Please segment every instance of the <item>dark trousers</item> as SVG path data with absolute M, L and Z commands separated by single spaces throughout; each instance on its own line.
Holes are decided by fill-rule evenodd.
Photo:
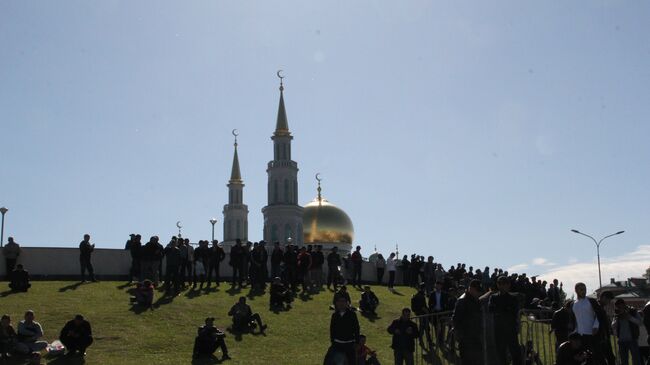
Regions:
M 605 359 L 607 365 L 616 365 L 616 359 L 612 349 L 611 340 L 611 336 L 607 335 L 601 341 L 603 351 L 603 355 Z M 627 362 L 622 362 L 622 364 L 627 364 Z M 636 343 L 638 349 L 638 342 L 637 344 Z
M 629 364 L 629 354 L 631 354 L 632 360 L 632 365 L 642 365 L 638 342 L 633 340 L 628 342 L 618 342 L 619 351 L 619 355 L 621 360 L 621 364 L 625 364 L 625 365 Z
M 483 350 L 482 345 L 480 339 L 465 339 L 460 341 L 459 345 L 461 362 L 462 365 L 483 365 Z
M 385 270 L 384 268 L 377 268 L 377 284 L 380 285 L 381 285 L 383 278 Z
M 602 365 L 606 364 L 602 349 L 602 344 L 598 336 L 588 335 L 582 335 L 582 341 L 584 349 L 589 351 L 592 353 L 592 357 L 588 364 L 591 365 Z
M 91 280 L 94 281 L 95 279 L 94 273 L 94 269 L 90 259 L 90 257 L 82 257 L 80 258 L 81 280 L 85 282 L 85 276 L 87 270 Z
M 389 275 L 388 286 L 389 288 L 393 288 L 395 280 L 395 271 L 389 271 Z
M 394 350 L 394 360 L 396 365 L 400 365 L 404 364 L 409 365 L 414 365 L 414 359 L 413 352 L 406 350 Z
M 207 282 L 209 287 L 211 284 L 212 278 L 212 274 L 214 271 L 215 275 L 215 282 L 218 287 L 220 283 L 220 263 L 218 262 L 210 262 L 207 269 Z
M 361 285 L 361 278 L 362 268 L 361 264 L 353 264 L 353 273 L 352 280 L 353 286 L 356 286 Z
M 89 336 L 83 337 L 77 337 L 65 336 L 59 339 L 71 354 L 77 351 L 84 353 L 87 347 L 89 347 L 93 342 L 93 338 Z
M 141 269 L 140 260 L 139 258 L 132 258 L 132 261 L 129 274 L 130 275 L 129 279 L 130 281 L 135 277 L 139 277 Z
M 521 350 L 516 332 L 514 329 L 504 328 L 500 328 L 496 325 L 494 335 L 497 359 L 497 363 L 500 365 L 508 365 L 508 358 L 507 354 L 510 353 L 510 356 L 514 365 L 518 365 L 522 364 L 521 355 Z
M 243 281 L 242 275 L 241 266 L 242 265 L 236 264 L 232 265 L 233 270 L 232 279 L 232 283 L 233 287 L 237 282 L 241 288 Z
M 228 355 L 228 350 L 224 340 L 222 337 L 216 338 L 197 336 L 195 340 L 193 352 L 194 355 L 206 355 L 208 356 L 214 354 L 215 351 L 220 348 L 224 356 Z
M 336 289 L 338 281 L 339 273 L 337 265 L 332 267 L 328 267 L 327 281 L 327 285 L 328 287 L 333 284 L 335 289 Z
M 355 343 L 338 343 L 334 342 L 331 347 L 331 352 L 335 353 L 339 353 L 343 355 L 347 361 L 347 365 L 357 365 L 357 361 L 355 347 Z
M 260 329 L 263 325 L 261 317 L 258 313 L 254 313 L 249 317 L 233 317 L 233 329 L 240 331 L 247 330 L 251 329 L 251 324 L 255 321 Z
M 7 258 L 5 259 L 6 265 L 6 280 L 9 281 L 11 280 L 11 275 L 15 267 L 17 260 L 18 259 L 13 259 Z
M 179 265 L 167 265 L 165 275 L 165 287 L 166 291 L 171 291 L 169 290 L 173 287 L 176 292 L 180 291 Z
M 561 344 L 567 341 L 568 341 L 568 332 L 566 331 L 560 331 L 556 330 L 555 333 L 556 342 L 555 344 L 555 348 L 556 352 L 557 350 Z

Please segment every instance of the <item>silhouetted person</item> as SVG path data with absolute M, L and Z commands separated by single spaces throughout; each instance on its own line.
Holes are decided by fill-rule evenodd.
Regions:
M 165 273 L 165 289 L 168 294 L 171 294 L 173 288 L 173 293 L 176 294 L 180 292 L 180 269 L 182 264 L 181 261 L 181 255 L 180 250 L 177 246 L 177 241 L 172 240 L 165 249 L 165 258 L 166 262 Z
M 30 282 L 29 273 L 24 269 L 22 264 L 18 264 L 13 272 L 11 276 L 11 280 L 9 286 L 12 291 L 27 292 L 31 286 Z
M 33 311 L 29 310 L 25 313 L 24 320 L 20 321 L 18 325 L 17 332 L 18 341 L 16 342 L 15 347 L 16 352 L 23 354 L 28 354 L 34 351 L 40 351 L 46 348 L 48 344 L 46 341 L 42 341 L 43 333 L 42 325 L 34 320 L 35 316 Z
M 571 310 L 575 331 L 581 335 L 582 343 L 585 350 L 591 352 L 592 360 L 595 364 L 599 365 L 605 362 L 601 344 L 601 326 L 609 326 L 610 324 L 606 318 L 606 314 L 596 299 L 586 297 L 586 285 L 583 283 L 576 283 L 575 290 L 577 299 L 573 302 Z
M 232 327 L 233 331 L 241 332 L 242 331 L 252 331 L 255 327 L 255 325 L 259 326 L 261 334 L 265 332 L 267 326 L 262 323 L 262 319 L 258 313 L 253 313 L 250 306 L 246 304 L 246 297 L 240 297 L 238 302 L 232 307 L 228 313 L 229 316 L 232 316 L 233 325 Z
M 11 355 L 14 351 L 15 344 L 17 336 L 16 332 L 11 322 L 10 316 L 5 314 L 1 316 L 0 323 L 0 359 L 5 359 Z
M 222 361 L 225 360 L 230 359 L 225 341 L 226 334 L 221 330 L 214 326 L 214 322 L 215 318 L 211 317 L 205 318 L 205 325 L 199 327 L 197 335 L 195 339 L 193 351 L 193 357 L 198 358 L 204 356 L 212 356 L 216 350 L 220 348 L 222 352 Z
M 329 352 L 330 356 L 337 356 L 334 354 L 342 354 L 347 360 L 347 364 L 352 365 L 356 364 L 356 359 L 355 346 L 358 342 L 360 333 L 360 326 L 356 314 L 349 306 L 349 302 L 342 296 L 336 298 L 335 306 L 335 310 L 331 317 L 330 326 L 330 338 L 331 346 Z
M 230 258 L 229 262 L 232 268 L 232 285 L 233 287 L 238 284 L 241 289 L 244 279 L 242 269 L 242 265 L 244 253 L 243 244 L 240 239 L 236 239 L 236 244 L 231 247 L 230 254 Z
M 220 284 L 220 266 L 221 262 L 225 259 L 226 255 L 224 250 L 221 246 L 217 240 L 213 240 L 209 253 L 209 257 L 207 277 L 207 287 L 211 286 L 212 279 L 212 275 L 213 271 L 215 275 L 215 281 L 217 288 Z
M 283 258 L 284 253 L 280 246 L 280 242 L 275 242 L 274 247 L 271 254 L 271 275 L 273 278 L 277 277 L 281 277 L 281 266 Z
M 567 302 L 564 306 L 553 313 L 551 323 L 551 328 L 554 333 L 556 340 L 556 351 L 562 343 L 568 341 L 568 337 L 570 332 L 571 320 L 571 302 Z
M 396 365 L 401 365 L 403 364 L 410 365 L 414 364 L 415 339 L 418 338 L 418 328 L 415 322 L 410 319 L 411 311 L 409 308 L 403 308 L 402 311 L 401 316 L 393 321 L 387 330 L 392 336 L 392 342 L 391 346 L 394 353 L 394 360 Z
M 131 234 L 130 239 L 126 242 L 125 249 L 130 252 L 131 260 L 131 265 L 129 273 L 129 283 L 133 282 L 134 278 L 139 278 L 141 269 L 141 248 L 142 250 L 141 236 L 138 234 Z
M 141 274 L 142 280 L 148 279 L 153 281 L 153 283 L 157 285 L 159 280 L 159 260 L 161 260 L 163 256 L 163 249 L 159 242 L 159 236 L 152 236 L 148 242 L 142 247 L 141 254 Z
M 612 323 L 612 327 L 617 338 L 618 345 L 621 364 L 629 364 L 629 355 L 631 355 L 633 365 L 642 365 L 641 357 L 638 342 L 640 331 L 639 326 L 642 325 L 642 321 L 635 309 L 627 306 L 624 300 L 619 298 L 615 303 L 615 316 Z
M 351 254 L 352 268 L 352 285 L 361 288 L 361 283 L 362 269 L 363 259 L 360 251 L 362 246 L 356 246 L 355 251 Z
M 328 289 L 333 284 L 334 291 L 336 292 L 340 273 L 339 272 L 339 268 L 341 265 L 341 258 L 338 253 L 338 249 L 335 245 L 327 257 L 328 272 L 327 279 L 327 285 Z
M 290 303 L 293 301 L 293 294 L 284 284 L 279 277 L 274 278 L 270 288 L 270 305 L 272 309 L 280 308 L 285 309 L 285 303 L 287 308 L 291 307 Z
M 194 271 L 193 289 L 195 289 L 198 281 L 200 281 L 200 285 L 199 288 L 202 289 L 205 282 L 207 269 L 209 264 L 210 256 L 210 249 L 208 245 L 210 243 L 206 240 L 199 240 L 199 246 L 194 251 L 193 257 L 194 259 Z
M 368 313 L 376 316 L 376 310 L 379 304 L 379 299 L 371 289 L 370 286 L 364 286 L 364 290 L 361 296 L 360 303 L 359 301 L 360 307 L 359 305 L 360 310 L 364 313 Z
M 323 266 L 325 261 L 325 257 L 322 251 L 322 245 L 317 245 L 315 251 L 311 252 L 312 264 L 310 270 L 310 278 L 311 284 L 320 290 L 323 285 Z
M 10 277 L 15 267 L 17 260 L 20 255 L 21 251 L 20 246 L 15 242 L 13 237 L 8 237 L 8 242 L 2 249 L 3 256 L 5 257 L 6 271 L 6 280 L 10 281 Z
M 423 341 L 423 335 L 426 335 L 427 344 L 431 347 L 432 341 L 430 330 L 429 315 L 428 317 L 429 312 L 426 299 L 426 283 L 421 283 L 418 288 L 418 291 L 412 296 L 411 301 L 411 309 L 414 314 L 418 316 L 419 328 L 418 338 L 421 346 L 425 348 Z
M 461 360 L 463 365 L 478 365 L 483 364 L 482 327 L 482 316 L 481 307 L 478 299 L 481 293 L 480 281 L 476 280 L 471 280 L 469 287 L 456 302 L 452 320 L 455 336 L 459 343 Z
M 557 357 L 555 365 L 583 365 L 587 357 L 587 352 L 583 349 L 582 339 L 581 335 L 575 332 L 568 335 L 568 340 L 558 346 Z
M 154 289 L 153 285 L 151 281 L 147 279 L 142 282 L 137 284 L 134 295 L 131 299 L 132 303 L 136 304 L 148 309 L 152 309 L 153 300 L 154 296 Z
M 77 354 L 81 356 L 85 356 L 85 351 L 93 342 L 91 325 L 82 315 L 78 314 L 74 319 L 67 322 L 60 333 L 59 339 L 68 350 L 67 355 L 72 356 Z
M 494 335 L 496 347 L 497 361 L 499 364 L 508 365 L 508 352 L 514 364 L 521 364 L 521 351 L 518 340 L 519 324 L 519 307 L 517 298 L 510 293 L 510 288 L 511 284 L 509 278 L 500 275 L 497 280 L 498 292 L 493 294 L 489 299 L 488 306 L 489 312 L 493 315 L 494 327 Z
M 95 282 L 97 281 L 94 274 L 94 270 L 93 266 L 91 262 L 91 255 L 94 250 L 95 245 L 90 243 L 90 235 L 86 234 L 85 233 L 83 241 L 81 241 L 79 245 L 80 257 L 81 281 L 86 282 L 85 276 L 87 271 L 90 277 L 91 281 Z
M 311 255 L 307 251 L 304 245 L 300 250 L 297 259 L 297 266 L 298 270 L 297 273 L 298 277 L 298 281 L 302 284 L 302 289 L 305 294 L 308 292 L 309 278 L 308 274 L 311 267 L 312 263 Z

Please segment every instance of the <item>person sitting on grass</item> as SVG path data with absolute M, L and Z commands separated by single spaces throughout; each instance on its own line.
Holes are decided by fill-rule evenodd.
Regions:
M 195 340 L 193 351 L 193 358 L 198 358 L 203 356 L 212 357 L 214 356 L 214 352 L 219 348 L 221 349 L 223 355 L 221 361 L 229 359 L 228 350 L 224 340 L 226 335 L 223 331 L 214 326 L 215 317 L 209 317 L 205 319 L 205 325 L 199 327 L 197 336 Z
M 83 357 L 87 348 L 93 343 L 92 331 L 90 323 L 80 314 L 77 314 L 74 319 L 67 322 L 61 331 L 59 339 L 60 339 L 61 343 L 68 349 L 67 356 L 71 356 L 78 355 Z
M 29 273 L 24 269 L 22 264 L 18 264 L 13 272 L 12 271 L 11 280 L 9 286 L 12 291 L 17 292 L 27 292 L 31 286 L 29 278 Z
M 556 360 L 555 365 L 578 365 L 583 364 L 588 357 L 588 353 L 583 349 L 582 337 L 578 332 L 574 332 L 568 335 L 568 340 L 563 343 L 558 347 L 557 356 Z
M 271 285 L 270 290 L 270 307 L 273 309 L 278 309 L 276 308 L 285 309 L 285 303 L 287 309 L 291 308 L 291 304 L 290 304 L 293 300 L 293 293 L 284 285 L 279 277 L 275 277 Z
M 145 308 L 152 309 L 154 294 L 154 289 L 152 281 L 147 279 L 142 282 L 137 284 L 135 291 L 135 295 L 131 297 L 132 304 L 136 304 Z
M 14 351 L 15 344 L 16 340 L 16 333 L 14 328 L 11 323 L 11 319 L 10 316 L 5 314 L 1 317 L 0 322 L 0 358 L 5 359 L 9 357 Z
M 43 332 L 42 327 L 38 322 L 34 321 L 35 315 L 32 310 L 29 310 L 25 313 L 24 320 L 20 321 L 18 326 L 17 335 L 18 341 L 15 346 L 16 352 L 23 354 L 28 354 L 36 351 L 40 351 L 46 348 L 48 344 L 46 341 L 38 340 L 43 337 Z
M 366 336 L 360 333 L 359 337 L 359 341 L 357 345 L 357 365 L 380 365 L 376 355 L 376 351 L 370 349 L 366 344 Z
M 362 294 L 360 302 L 360 309 L 362 313 L 376 315 L 376 309 L 379 304 L 379 299 L 371 289 L 370 286 L 364 286 L 364 291 Z
M 242 332 L 253 331 L 257 325 L 260 329 L 260 333 L 264 333 L 267 327 L 267 326 L 262 323 L 262 319 L 258 313 L 253 313 L 250 306 L 246 304 L 246 297 L 241 296 L 236 304 L 232 307 L 228 313 L 229 316 L 232 316 L 233 325 L 232 326 L 232 330 L 236 332 Z
M 336 303 L 338 298 L 340 297 L 344 299 L 348 303 L 348 307 L 352 308 L 354 311 L 355 309 L 351 307 L 351 300 L 348 290 L 347 292 L 347 287 L 344 285 L 342 285 L 337 292 L 335 292 L 333 297 L 332 304 L 329 309 L 335 309 Z

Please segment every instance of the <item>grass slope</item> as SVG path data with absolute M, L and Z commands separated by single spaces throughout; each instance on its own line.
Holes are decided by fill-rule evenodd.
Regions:
M 42 281 L 34 282 L 30 292 L 16 294 L 0 293 L 0 312 L 10 314 L 15 327 L 27 308 L 36 311 L 36 320 L 42 324 L 46 339 L 50 342 L 56 339 L 62 326 L 77 313 L 83 314 L 92 324 L 96 342 L 89 349 L 86 364 L 146 365 L 151 364 L 192 364 L 191 353 L 197 326 L 201 325 L 205 317 L 214 315 L 218 327 L 226 328 L 231 322 L 226 313 L 239 296 L 249 294 L 248 289 L 231 291 L 228 284 L 208 292 L 186 291 L 171 300 L 162 299 L 160 293 L 156 294 L 157 306 L 154 310 L 137 313 L 131 310 L 127 285 L 122 282 L 104 282 L 79 285 L 73 282 Z M 328 310 L 333 294 L 326 290 L 307 299 L 297 298 L 291 310 L 277 313 L 268 310 L 268 292 L 260 296 L 249 296 L 249 303 L 269 326 L 265 336 L 245 334 L 239 340 L 229 333 L 226 339 L 232 359 L 224 364 L 320 364 L 329 344 L 329 320 L 332 312 Z M 359 315 L 362 332 L 368 336 L 368 346 L 378 350 L 381 363 L 391 363 L 390 337 L 385 331 L 392 319 L 398 316 L 401 308 L 409 305 L 413 289 L 402 287 L 394 295 L 384 287 L 373 287 L 381 302 L 378 311 L 378 318 L 369 319 Z M 362 292 L 351 287 L 352 302 L 358 303 Z M 52 364 L 69 364 L 60 361 L 48 361 Z

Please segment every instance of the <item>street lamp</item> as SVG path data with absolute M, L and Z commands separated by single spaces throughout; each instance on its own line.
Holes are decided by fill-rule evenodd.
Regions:
M 215 239 L 215 224 L 217 223 L 217 219 L 216 218 L 212 218 L 208 221 L 212 224 L 212 243 Z
M 292 238 L 290 237 L 288 237 L 286 241 L 287 243 L 287 245 L 291 245 L 292 241 Z
M 593 241 L 596 245 L 597 251 L 598 269 L 599 277 L 599 288 L 602 288 L 601 267 L 600 262 L 600 258 L 599 249 L 602 242 L 606 239 L 610 237 L 624 233 L 626 231 L 620 231 L 606 236 L 602 238 L 598 241 L 596 239 L 589 235 L 579 231 L 575 229 L 570 230 L 574 233 L 582 235 L 587 237 L 593 240 Z
M 4 241 L 4 223 L 5 215 L 8 211 L 8 208 L 4 207 L 1 207 L 0 210 L 1 216 L 2 214 L 2 219 L 0 231 L 0 247 L 3 247 Z

